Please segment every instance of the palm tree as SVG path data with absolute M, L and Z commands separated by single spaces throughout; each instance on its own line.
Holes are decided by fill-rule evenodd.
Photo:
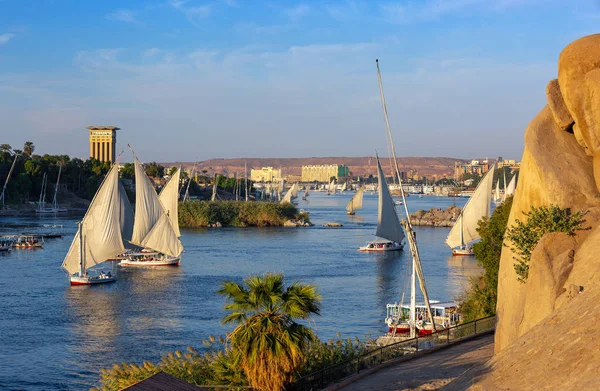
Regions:
M 304 361 L 307 345 L 316 338 L 311 329 L 295 321 L 309 319 L 312 314 L 319 314 L 321 297 L 314 286 L 294 281 L 285 289 L 283 274 L 267 273 L 263 275 L 254 275 L 244 279 L 244 286 L 231 281 L 225 281 L 217 292 L 227 298 L 228 302 L 223 308 L 231 313 L 223 318 L 222 324 L 234 323 L 238 325 L 228 336 L 228 348 L 235 354 L 239 354 L 241 365 L 251 386 L 257 390 L 274 391 L 282 389 L 291 382 L 295 371 Z
M 31 141 L 26 141 L 28 142 L 25 142 L 23 150 L 25 154 L 30 158 L 33 153 L 33 152 L 35 149 L 35 147 Z

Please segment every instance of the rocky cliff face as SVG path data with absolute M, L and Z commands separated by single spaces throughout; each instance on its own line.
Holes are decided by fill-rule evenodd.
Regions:
M 555 315 L 579 296 L 572 294 L 582 289 L 583 295 L 589 295 L 600 288 L 600 283 L 591 278 L 600 270 L 600 259 L 596 260 L 593 254 L 600 249 L 600 230 L 600 193 L 598 189 L 598 169 L 600 154 L 600 100 L 600 79 L 596 79 L 600 66 L 600 35 L 592 35 L 573 42 L 561 54 L 559 62 L 559 78 L 549 83 L 547 90 L 548 104 L 530 123 L 525 134 L 525 148 L 522 160 L 520 178 L 508 224 L 511 225 L 533 206 L 554 205 L 575 210 L 589 210 L 586 225 L 592 229 L 580 232 L 573 238 L 558 234 L 548 234 L 540 241 L 531 258 L 529 280 L 525 283 L 518 282 L 513 267 L 513 254 L 508 247 L 503 250 L 499 271 L 498 314 L 499 319 L 495 347 L 496 352 L 500 352 L 548 316 Z M 559 318 L 565 323 L 570 319 Z
M 585 217 L 588 230 L 580 231 L 573 238 L 559 233 L 549 233 L 542 238 L 532 253 L 528 280 L 524 283 L 518 282 L 513 266 L 515 256 L 508 247 L 504 248 L 500 262 L 497 311 L 498 325 L 495 340 L 496 355 L 490 364 L 488 372 L 475 380 L 476 387 L 503 389 L 573 388 L 578 385 L 586 389 L 590 386 L 597 387 L 596 379 L 600 364 L 597 342 L 600 329 L 598 304 L 600 297 L 600 191 L 600 34 L 585 37 L 570 44 L 560 55 L 558 79 L 550 82 L 547 88 L 548 105 L 532 120 L 525 132 L 525 145 L 518 184 L 508 224 L 513 225 L 517 219 L 522 219 L 531 206 L 548 206 L 552 204 L 565 208 L 590 211 Z

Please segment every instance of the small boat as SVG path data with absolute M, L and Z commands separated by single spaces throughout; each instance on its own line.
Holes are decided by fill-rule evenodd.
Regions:
M 11 248 L 13 243 L 11 239 L 7 238 L 0 238 L 0 252 L 6 252 L 10 251 Z
M 385 322 L 388 326 L 388 333 L 400 337 L 410 334 L 410 327 L 408 320 L 411 306 L 395 303 L 393 304 L 387 304 L 387 311 Z M 437 331 L 451 327 L 459 324 L 461 320 L 458 310 L 458 304 L 455 302 L 442 302 L 431 299 L 430 306 Z M 417 335 L 420 337 L 432 334 L 434 329 L 430 321 L 427 320 L 427 308 L 424 302 L 415 304 L 416 312 L 416 327 L 418 331 Z
M 482 217 L 490 217 L 491 206 L 493 177 L 494 169 L 493 165 L 481 181 L 471 197 L 466 204 L 454 225 L 450 231 L 446 239 L 446 243 L 452 250 L 453 256 L 473 256 L 472 248 L 469 243 L 479 239 L 481 235 L 477 232 L 478 222 Z
M 62 269 L 68 273 L 70 285 L 92 285 L 110 283 L 116 281 L 116 270 L 107 272 L 93 268 L 103 263 L 110 259 L 123 253 L 126 249 L 125 245 L 130 238 L 133 221 L 133 213 L 124 188 L 119 180 L 118 163 L 115 162 L 103 181 L 90 204 L 82 221 L 78 223 L 78 230 L 63 262 Z
M 366 246 L 359 247 L 359 251 L 365 252 L 390 251 L 398 251 L 403 249 L 403 240 L 405 236 L 399 221 L 394 202 L 389 191 L 379 159 L 377 156 L 378 178 L 378 225 L 375 235 L 386 240 L 377 240 L 369 242 Z
M 380 252 L 395 251 L 399 251 L 403 250 L 404 245 L 403 244 L 387 240 L 376 240 L 370 242 L 366 245 L 359 248 L 359 251 L 364 252 Z
M 31 235 L 21 235 L 16 238 L 16 240 L 12 242 L 12 247 L 24 249 L 42 248 L 44 243 L 43 238 L 37 236 Z
M 393 203 L 395 203 L 395 205 L 403 205 L 403 201 L 401 200 L 397 200 Z
M 126 258 L 120 261 L 120 266 L 163 266 L 178 265 L 183 251 L 183 247 L 179 239 L 180 233 L 178 222 L 178 209 L 180 168 L 174 174 L 158 196 L 137 157 L 134 155 L 136 190 L 135 217 L 131 242 L 138 250 L 124 254 Z
M 125 258 L 118 264 L 121 266 L 179 266 L 180 261 L 182 257 L 171 257 L 167 255 L 156 252 L 152 252 L 140 251 L 142 252 L 127 253 Z
M 356 210 L 358 210 L 362 208 L 364 189 L 363 187 L 360 187 L 353 196 L 349 202 L 346 207 L 347 213 L 349 215 L 354 215 Z

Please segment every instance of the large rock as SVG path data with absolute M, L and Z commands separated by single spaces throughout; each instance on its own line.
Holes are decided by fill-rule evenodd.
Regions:
M 599 171 L 594 169 L 600 150 L 600 96 L 600 74 L 596 69 L 600 64 L 600 35 L 593 35 L 576 41 L 568 46 L 560 56 L 558 82 L 552 80 L 547 89 L 548 104 L 530 123 L 525 134 L 525 144 L 520 173 L 520 178 L 509 219 L 509 226 L 522 219 L 531 206 L 554 205 L 575 210 L 591 210 L 586 217 L 587 226 L 595 229 L 600 224 L 598 181 L 593 178 Z M 530 277 L 526 283 L 518 282 L 513 266 L 514 255 L 508 246 L 504 248 L 500 262 L 497 311 L 499 319 L 495 342 L 495 352 L 500 352 L 530 330 L 541 321 L 566 305 L 580 286 L 590 286 L 590 278 L 600 267 L 600 259 L 594 256 L 600 243 L 600 234 L 595 231 L 579 231 L 575 239 L 555 234 L 543 238 L 532 255 Z
M 487 372 L 473 380 L 474 374 L 466 373 L 455 385 L 462 390 L 471 384 L 476 389 L 597 389 L 597 375 L 600 371 L 600 351 L 597 346 L 600 335 L 600 277 L 600 258 L 598 254 L 600 247 L 600 112 L 600 35 L 592 35 L 571 43 L 560 55 L 558 79 L 550 82 L 546 91 L 548 103 L 527 127 L 519 180 L 508 222 L 510 227 L 532 207 L 555 205 L 575 211 L 587 210 L 585 229 L 572 237 L 558 233 L 546 234 L 535 247 L 530 260 L 529 277 L 525 283 L 519 282 L 513 266 L 515 256 L 509 247 L 504 247 L 500 260 L 497 309 L 498 321 L 495 339 L 495 357 L 489 364 Z
M 418 226 L 452 227 L 453 226 L 461 212 L 461 207 L 449 206 L 445 210 L 440 208 L 432 208 L 427 211 L 423 210 L 419 210 L 410 215 L 411 220 L 411 224 Z

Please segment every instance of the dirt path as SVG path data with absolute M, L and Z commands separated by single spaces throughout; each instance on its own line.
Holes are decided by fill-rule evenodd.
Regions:
M 436 390 L 443 387 L 469 369 L 475 366 L 482 366 L 493 356 L 493 335 L 489 335 L 471 341 L 465 342 L 449 348 L 383 369 L 342 389 L 346 391 L 361 390 L 394 391 L 405 390 Z

